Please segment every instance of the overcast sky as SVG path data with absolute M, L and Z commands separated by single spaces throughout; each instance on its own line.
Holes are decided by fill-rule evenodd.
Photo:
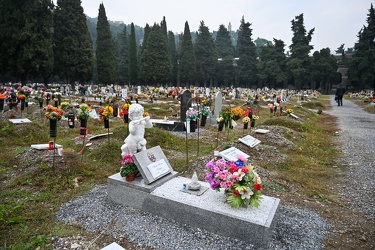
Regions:
M 258 37 L 270 40 L 274 38 L 283 40 L 288 47 L 291 43 L 292 34 L 291 27 L 291 21 L 299 14 L 304 13 L 304 24 L 307 31 L 316 28 L 311 42 L 314 47 L 314 51 L 329 47 L 333 53 L 343 42 L 346 48 L 353 47 L 357 39 L 357 35 L 361 28 L 368 23 L 366 21 L 372 1 L 368 0 L 250 0 L 191 0 L 187 1 L 171 0 L 139 0 L 135 1 L 117 0 L 81 0 L 85 14 L 91 17 L 97 17 L 99 4 L 103 3 L 106 10 L 107 19 L 114 21 L 122 21 L 128 25 L 132 22 L 136 25 L 143 27 L 148 23 L 151 27 L 155 22 L 160 23 L 165 15 L 168 30 L 179 33 L 183 32 L 185 23 L 187 20 L 191 31 L 197 31 L 202 20 L 210 31 L 217 30 L 222 23 L 228 28 L 228 24 L 231 23 L 233 32 L 239 28 L 242 15 L 251 25 L 254 40 Z

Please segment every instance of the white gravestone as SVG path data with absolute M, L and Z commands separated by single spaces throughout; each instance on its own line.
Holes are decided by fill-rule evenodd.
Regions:
M 246 136 L 242 138 L 239 138 L 239 141 L 252 148 L 259 144 L 261 141 L 249 135 Z
M 238 156 L 242 156 L 247 159 L 247 158 L 251 157 L 250 156 L 238 149 L 234 147 L 232 147 L 220 152 L 219 155 L 225 159 L 229 161 L 233 161 L 234 162 L 238 160 Z

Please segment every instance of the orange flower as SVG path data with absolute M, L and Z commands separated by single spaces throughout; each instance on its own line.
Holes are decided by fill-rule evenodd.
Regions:
M 4 94 L 0 93 L 0 99 L 5 99 L 6 97 Z

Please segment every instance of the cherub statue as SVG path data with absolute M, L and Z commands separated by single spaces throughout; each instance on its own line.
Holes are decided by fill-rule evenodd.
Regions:
M 122 157 L 128 154 L 132 155 L 138 152 L 146 150 L 146 146 L 147 142 L 144 136 L 145 132 L 145 128 L 152 128 L 152 123 L 149 116 L 144 117 L 144 107 L 139 104 L 132 104 L 129 108 L 129 117 L 131 121 L 129 124 L 129 135 L 125 138 L 124 143 L 121 148 L 122 153 Z

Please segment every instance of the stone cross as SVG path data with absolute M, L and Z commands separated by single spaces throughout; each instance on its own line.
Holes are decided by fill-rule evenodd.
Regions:
M 180 110 L 180 114 L 181 119 L 180 120 L 181 122 L 185 122 L 186 118 L 186 112 L 191 106 L 192 101 L 191 99 L 192 95 L 190 91 L 190 90 L 185 89 L 181 94 L 181 96 L 180 103 L 181 101 Z

